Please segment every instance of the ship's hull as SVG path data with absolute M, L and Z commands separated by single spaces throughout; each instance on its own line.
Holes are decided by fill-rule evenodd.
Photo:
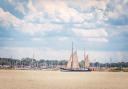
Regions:
M 85 68 L 87 69 L 72 69 L 60 68 L 60 71 L 65 72 L 90 72 L 92 70 Z

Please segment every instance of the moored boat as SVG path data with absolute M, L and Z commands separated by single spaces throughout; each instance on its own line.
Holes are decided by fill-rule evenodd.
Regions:
M 77 51 L 77 49 L 74 53 L 73 44 L 72 42 L 72 52 L 70 56 L 70 58 L 67 64 L 66 68 L 61 68 L 59 69 L 63 72 L 87 72 L 92 70 L 89 68 L 90 64 L 88 58 L 88 54 L 87 56 L 84 51 L 84 55 L 84 68 L 80 68 L 78 60 Z

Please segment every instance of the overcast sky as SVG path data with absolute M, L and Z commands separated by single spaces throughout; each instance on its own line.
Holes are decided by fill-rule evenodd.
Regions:
M 113 59 L 113 61 L 119 61 L 123 60 L 128 61 L 128 0 L 0 0 L 0 57 L 10 57 L 17 58 L 28 57 L 32 57 L 34 51 L 35 58 L 40 59 L 44 58 L 45 59 L 56 59 L 60 60 L 64 59 L 68 60 L 71 52 L 71 44 L 73 40 L 75 49 L 77 49 L 79 59 L 82 60 L 83 58 L 83 54 L 84 48 L 88 54 L 91 61 L 109 61 L 109 59 Z

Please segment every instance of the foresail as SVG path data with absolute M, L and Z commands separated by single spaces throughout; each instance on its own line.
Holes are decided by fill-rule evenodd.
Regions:
M 72 67 L 72 57 L 73 55 L 71 53 L 70 58 L 67 65 L 67 69 L 71 69 Z
M 77 52 L 74 52 L 73 55 L 73 61 L 72 68 L 75 69 L 79 69 L 79 64 L 77 54 Z
M 88 57 L 88 55 L 85 55 L 84 58 L 85 64 L 85 68 L 89 68 L 90 64 Z

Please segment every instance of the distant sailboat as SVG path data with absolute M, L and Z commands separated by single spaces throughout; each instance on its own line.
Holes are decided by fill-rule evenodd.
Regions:
M 88 54 L 86 55 L 85 51 L 84 53 L 84 66 L 85 68 L 89 68 L 90 67 L 90 63 L 88 58 Z
M 60 68 L 62 72 L 63 71 L 67 72 L 70 71 L 74 71 L 75 73 L 75 71 L 79 72 L 90 71 L 89 66 L 90 66 L 88 58 L 88 54 L 87 57 L 84 52 L 84 54 L 85 68 L 84 69 L 80 69 L 78 60 L 77 51 L 74 52 L 73 47 L 73 42 L 72 44 L 72 52 L 70 56 L 70 58 L 67 64 L 67 67 L 65 68 Z

